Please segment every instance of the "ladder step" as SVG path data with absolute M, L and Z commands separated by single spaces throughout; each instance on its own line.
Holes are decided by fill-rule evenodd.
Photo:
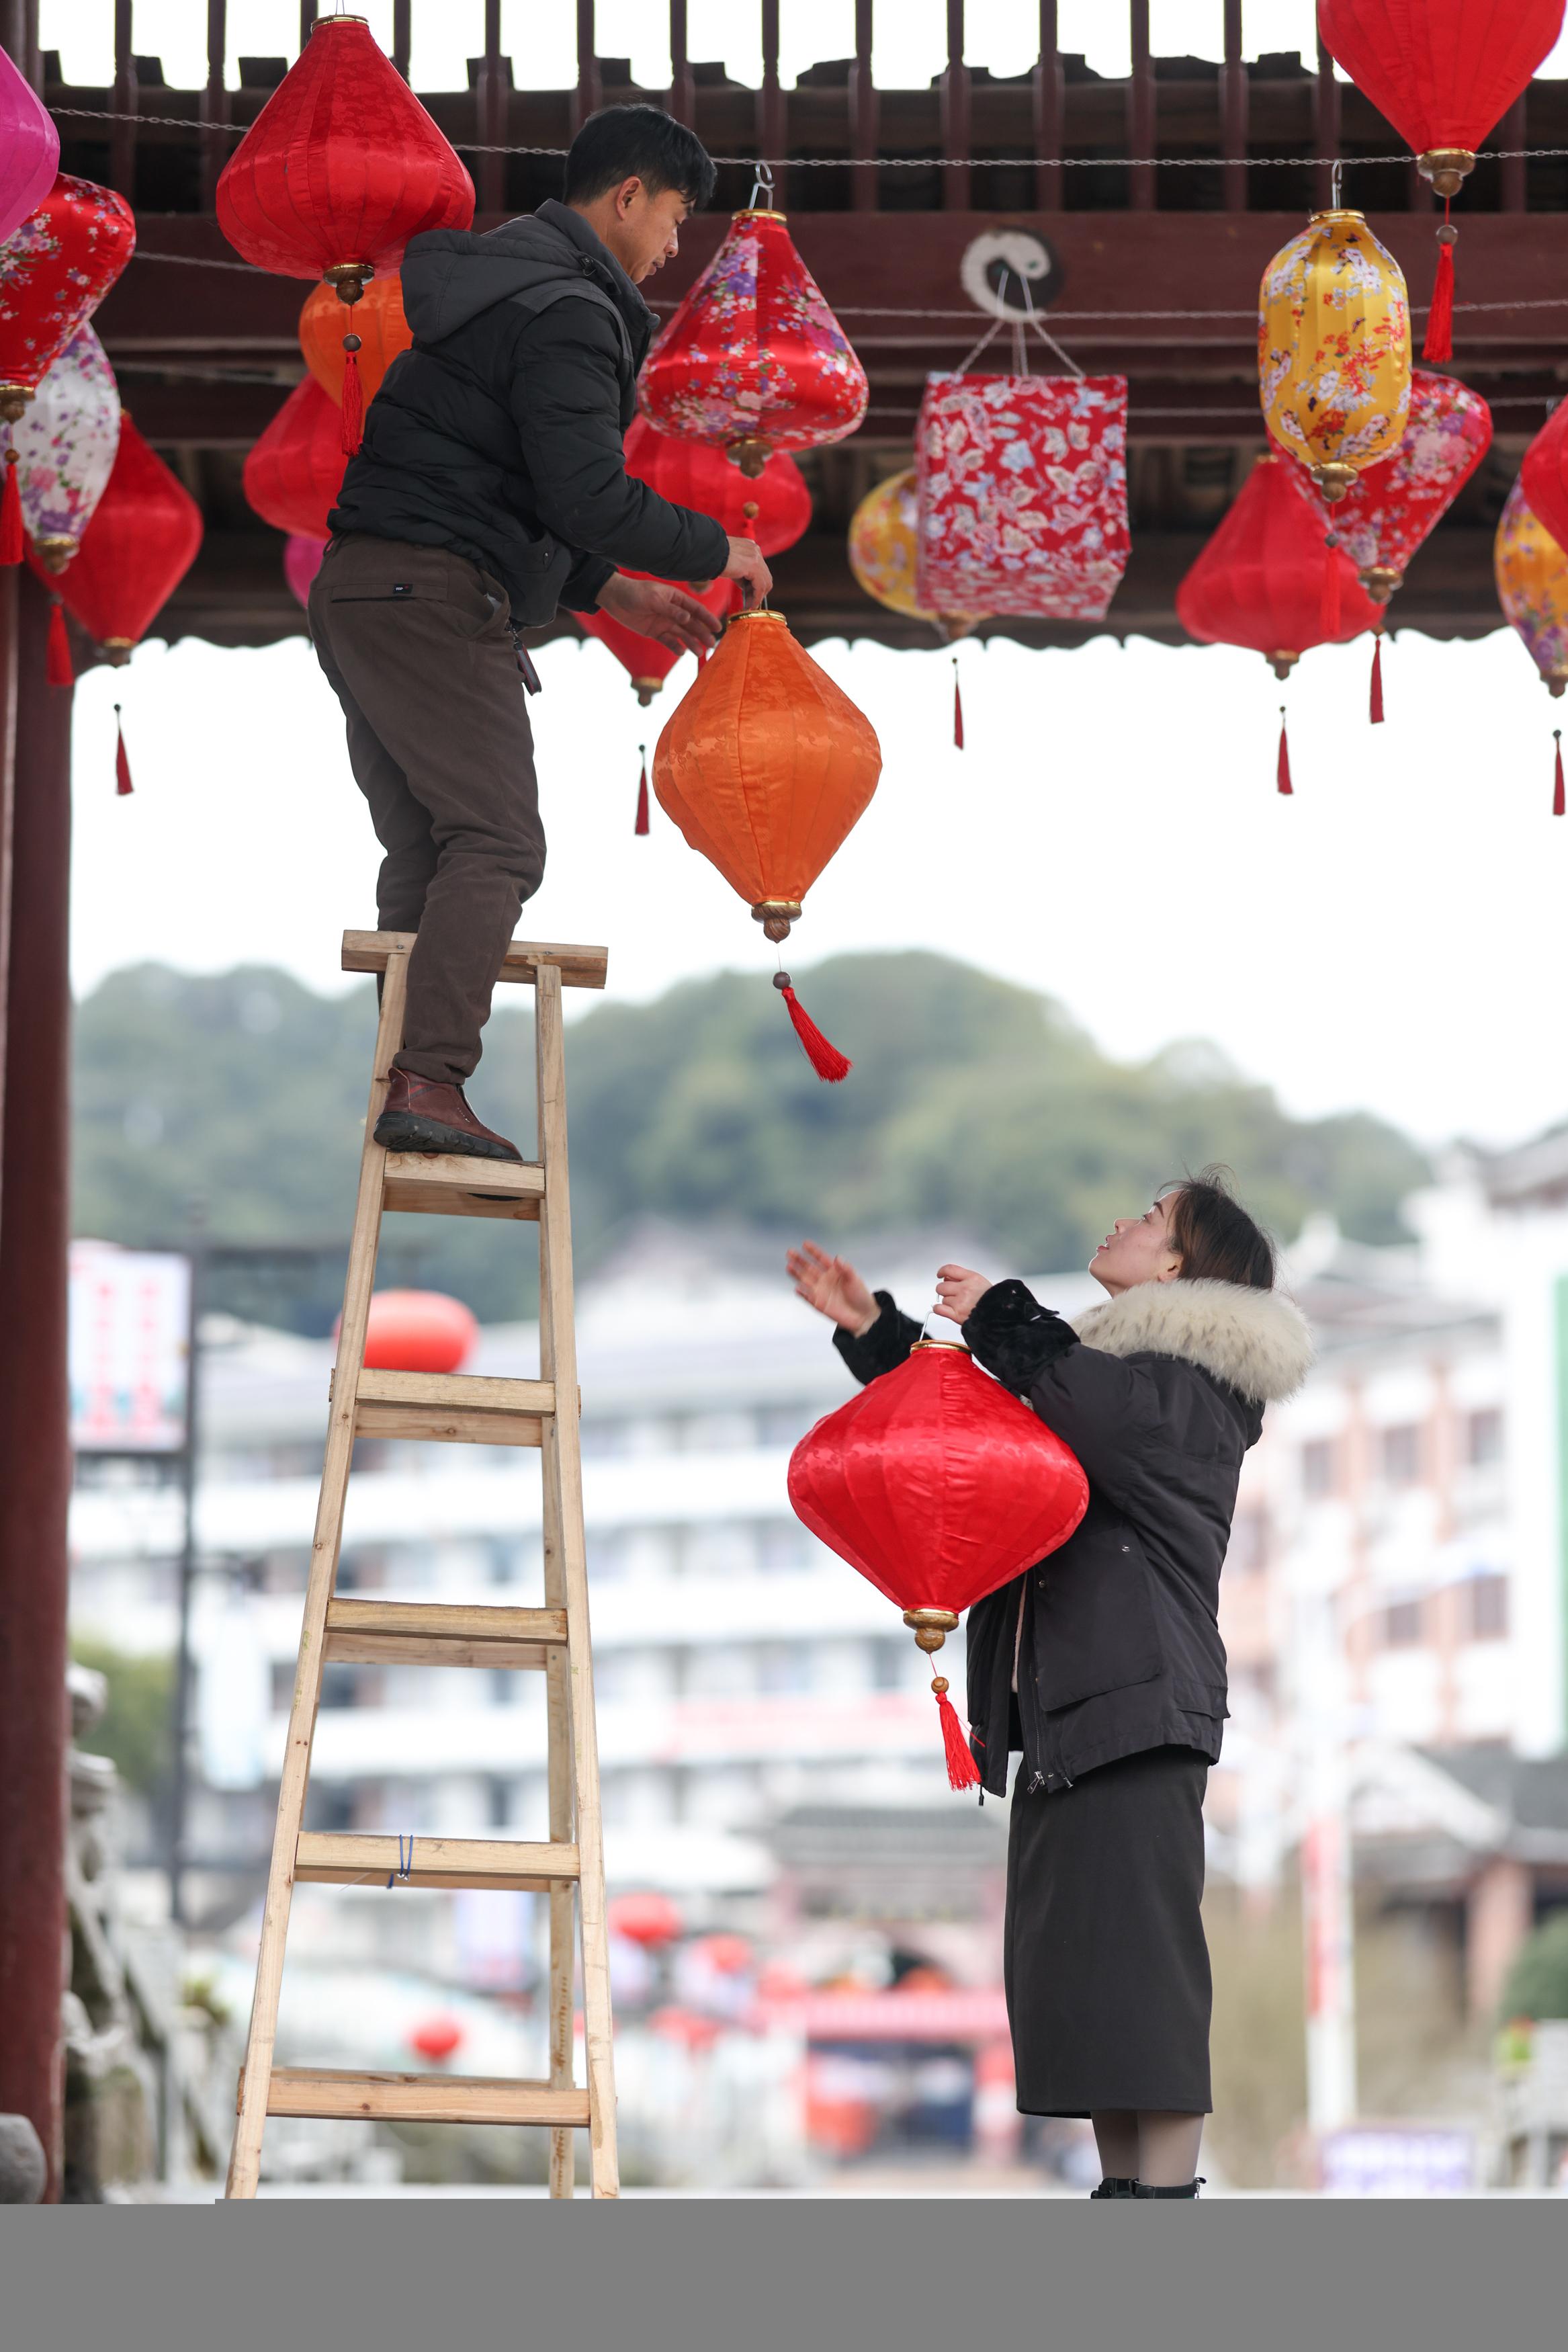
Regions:
M 487 1162 L 456 1154 L 389 1153 L 384 1162 L 382 1204 L 385 1211 L 538 1221 L 544 1191 L 543 1170 L 536 1163 Z
M 334 1597 L 328 1604 L 325 1658 L 332 1663 L 543 1669 L 551 1649 L 568 1641 L 565 1610 L 483 1605 L 455 1605 Z
M 576 1844 L 502 1840 L 470 1840 L 420 1834 L 301 1832 L 297 1838 L 294 1875 L 297 1883 L 344 1885 L 395 1878 L 398 1884 L 419 1887 L 468 1889 L 503 1888 L 538 1893 L 577 1881 L 580 1870 Z
M 267 2111 L 269 2116 L 320 2118 L 374 2117 L 412 2121 L 491 2123 L 561 2126 L 587 2126 L 591 2118 L 587 2089 L 552 2087 L 542 2082 L 510 2078 L 358 2072 L 333 2069 L 275 2067 L 271 2074 Z
M 608 949 L 601 946 L 581 946 L 514 940 L 509 945 L 497 975 L 498 982 L 535 983 L 541 963 L 558 967 L 562 986 L 601 989 L 606 985 Z M 342 935 L 341 968 L 346 971 L 384 972 L 393 954 L 413 950 L 414 933 L 347 931 Z
M 552 1381 L 361 1370 L 357 1381 L 355 1426 L 356 1436 L 523 1446 L 542 1445 L 544 1420 L 554 1412 L 555 1391 Z

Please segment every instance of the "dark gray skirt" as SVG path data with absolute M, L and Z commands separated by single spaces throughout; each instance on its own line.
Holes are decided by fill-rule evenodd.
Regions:
M 1010 1817 L 1004 1964 L 1019 2110 L 1025 2113 L 1074 2116 L 1115 2109 L 1207 2113 L 1211 2108 L 1208 2048 L 1212 1978 L 1199 1907 L 1204 1885 L 1203 1801 L 1209 1764 L 1194 1750 L 1166 1746 L 1100 1767 L 1057 1792 L 1014 1793 Z

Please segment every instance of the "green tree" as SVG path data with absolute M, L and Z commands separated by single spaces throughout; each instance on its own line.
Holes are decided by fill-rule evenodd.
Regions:
M 1568 1910 L 1562 1910 L 1550 1916 L 1530 1936 L 1519 1951 L 1508 1979 L 1499 2012 L 1502 2022 L 1515 2018 L 1568 2020 Z
M 172 1714 L 175 1663 L 171 1655 L 128 1654 L 89 1632 L 72 1636 L 72 1659 L 104 1675 L 109 1688 L 106 1713 L 83 1743 L 90 1752 L 110 1757 L 126 1787 L 144 1797 L 156 1800 L 169 1785 L 172 1759 Z

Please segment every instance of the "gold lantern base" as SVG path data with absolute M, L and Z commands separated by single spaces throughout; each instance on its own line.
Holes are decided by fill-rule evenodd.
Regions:
M 33 540 L 33 550 L 45 569 L 53 575 L 63 572 L 75 552 L 77 542 L 68 537 L 57 534 Z
M 1271 667 L 1277 679 L 1282 682 L 1286 681 L 1300 658 L 1299 653 L 1281 649 L 1269 653 L 1265 657 Z
M 1542 678 L 1552 699 L 1562 698 L 1568 685 L 1568 673 L 1559 671 L 1542 672 Z
M 736 439 L 727 446 L 727 456 L 748 479 L 757 479 L 762 475 L 771 454 L 770 445 L 765 439 L 748 436 Z
M 1322 497 L 1330 504 L 1338 502 L 1354 488 L 1358 478 L 1356 468 L 1338 461 L 1322 461 L 1312 467 L 1312 477 Z
M 663 680 L 647 677 L 632 677 L 632 684 L 640 706 L 645 709 L 650 706 L 653 698 L 662 689 Z
M 1402 572 L 1391 566 L 1374 564 L 1364 568 L 1359 574 L 1360 583 L 1370 600 L 1380 605 L 1386 604 L 1402 582 Z
M 366 285 L 374 275 L 373 264 L 368 262 L 347 262 L 329 266 L 322 273 L 324 282 L 333 287 L 340 300 L 348 304 L 355 303 L 361 298 Z
M 1474 168 L 1477 157 L 1473 152 L 1460 148 L 1430 150 L 1417 156 L 1416 168 L 1421 176 L 1429 182 L 1437 194 L 1449 200 L 1459 193 L 1465 179 Z
M 135 641 L 120 637 L 110 637 L 101 642 L 100 649 L 108 664 L 115 667 L 122 667 L 130 662 Z
M 21 420 L 26 405 L 35 400 L 35 393 L 32 388 L 15 383 L 0 383 L 0 420 L 13 425 Z
M 789 936 L 792 923 L 800 919 L 802 913 L 801 902 L 776 900 L 765 900 L 751 906 L 752 918 L 762 923 L 766 938 L 772 941 L 780 942 Z
M 960 1620 L 957 1612 L 936 1609 L 918 1608 L 904 1612 L 904 1622 L 914 1633 L 917 1646 L 928 1655 L 943 1646 L 947 1634 L 956 1630 Z

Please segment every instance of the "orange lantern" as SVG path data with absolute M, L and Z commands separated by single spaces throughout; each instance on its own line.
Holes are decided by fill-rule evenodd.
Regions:
M 655 752 L 653 781 L 658 800 L 692 847 L 706 856 L 747 903 L 770 940 L 780 942 L 801 915 L 803 897 L 867 806 L 881 773 L 880 745 L 868 720 L 795 640 L 783 615 L 763 609 L 738 614 L 664 728 Z M 787 972 L 775 976 L 804 1047 L 820 1076 L 835 1080 L 846 1076 L 851 1064 L 817 1031 L 799 1004 Z
M 313 378 L 342 412 L 350 345 L 353 349 L 363 405 L 371 402 L 394 358 L 412 346 L 413 334 L 404 316 L 399 276 L 371 278 L 354 310 L 354 335 L 343 336 L 341 305 L 334 289 L 325 282 L 314 289 L 301 309 L 298 331 L 301 352 Z M 345 436 L 345 454 L 353 454 Z

